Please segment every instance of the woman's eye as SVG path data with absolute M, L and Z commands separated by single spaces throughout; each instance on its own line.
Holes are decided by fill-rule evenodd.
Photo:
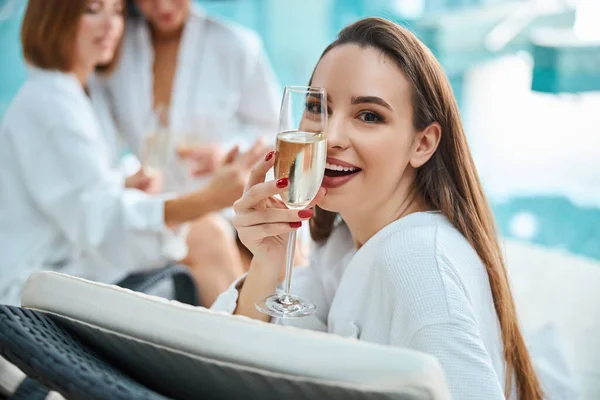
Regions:
M 311 113 L 317 114 L 321 114 L 323 111 L 323 109 L 320 103 L 316 102 L 311 102 L 313 103 L 307 103 L 306 106 L 307 111 Z
M 377 114 L 373 112 L 369 111 L 364 111 L 359 115 L 359 119 L 364 122 L 369 123 L 376 123 L 383 122 L 383 118 L 381 117 Z

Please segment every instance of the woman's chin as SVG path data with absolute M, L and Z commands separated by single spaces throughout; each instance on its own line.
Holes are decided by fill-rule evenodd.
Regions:
M 114 51 L 110 50 L 112 51 L 106 51 L 102 53 L 97 64 L 99 67 L 105 66 L 111 63 L 113 59 L 114 55 Z
M 338 212 L 337 208 L 335 206 L 335 202 L 332 201 L 332 199 L 326 196 L 317 203 L 317 206 L 321 209 L 332 212 Z

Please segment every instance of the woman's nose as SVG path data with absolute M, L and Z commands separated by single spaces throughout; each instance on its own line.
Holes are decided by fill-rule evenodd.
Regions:
M 344 149 L 348 147 L 348 138 L 345 133 L 344 124 L 343 120 L 339 118 L 330 117 L 327 125 L 326 132 L 326 136 L 329 148 L 333 148 Z
M 103 25 L 107 32 L 113 32 L 117 30 L 120 30 L 121 28 L 124 23 L 122 16 L 116 16 L 110 12 L 106 12 L 104 15 L 104 21 Z
M 156 0 L 156 9 L 160 15 L 161 14 L 166 12 L 170 12 L 173 6 L 172 1 L 173 0 Z

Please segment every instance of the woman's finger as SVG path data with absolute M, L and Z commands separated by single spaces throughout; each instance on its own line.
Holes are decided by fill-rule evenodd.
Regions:
M 270 223 L 280 223 L 301 222 L 310 219 L 313 215 L 313 210 L 295 210 L 271 208 L 264 208 L 266 209 L 252 210 L 235 215 L 233 219 L 234 226 L 237 228 L 241 228 Z
M 244 153 L 240 155 L 237 161 L 241 168 L 247 169 L 251 168 L 262 159 L 269 148 L 264 144 L 264 140 L 262 138 L 258 138 L 251 148 Z
M 224 156 L 223 160 L 223 164 L 226 165 L 231 163 L 238 157 L 240 150 L 239 152 L 239 147 L 240 146 L 236 145 L 228 151 L 228 153 Z
M 212 148 L 205 146 L 182 146 L 177 149 L 177 154 L 179 158 L 184 159 L 201 160 L 206 158 L 210 156 L 213 150 Z
M 255 185 L 264 182 L 266 175 L 270 168 L 274 165 L 275 157 L 275 151 L 271 151 L 266 154 L 263 160 L 257 163 L 252 170 L 246 186 L 246 190 L 248 190 Z
M 243 243 L 244 242 L 249 239 L 252 241 L 257 241 L 265 238 L 289 233 L 298 229 L 302 226 L 302 222 L 298 221 L 299 222 L 290 222 L 255 225 L 251 227 L 241 228 L 237 231 Z
M 192 172 L 193 177 L 203 177 L 203 176 L 211 174 L 213 171 L 214 173 L 215 168 L 211 166 L 202 166 L 202 167 L 194 169 Z
M 282 178 L 282 179 L 266 182 L 259 183 L 255 184 L 248 189 L 247 190 L 240 199 L 235 202 L 233 208 L 236 213 L 240 213 L 248 209 L 253 208 L 259 204 L 262 201 L 266 200 L 271 197 L 284 191 L 289 185 L 289 178 Z

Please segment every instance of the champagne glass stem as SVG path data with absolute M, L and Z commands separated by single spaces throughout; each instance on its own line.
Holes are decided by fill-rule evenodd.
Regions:
M 289 235 L 287 250 L 287 259 L 284 288 L 285 298 L 289 300 L 289 296 L 291 292 L 290 288 L 291 284 L 291 278 L 295 252 L 295 246 L 297 234 L 297 230 L 293 230 Z

